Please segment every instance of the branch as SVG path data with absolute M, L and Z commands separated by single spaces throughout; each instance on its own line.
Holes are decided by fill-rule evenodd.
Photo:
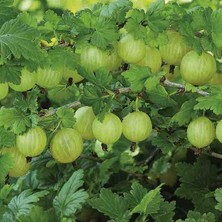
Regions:
M 41 120 L 42 120 L 53 115 L 61 108 L 66 107 L 71 108 L 75 108 L 81 105 L 80 101 L 77 101 L 70 103 L 66 105 L 56 108 L 52 110 L 42 110 L 39 114 Z M 186 89 L 185 85 L 178 83 L 172 82 L 166 79 L 165 79 L 161 81 L 163 85 L 170 87 L 172 87 L 184 90 L 185 92 L 186 90 Z M 114 89 L 113 92 L 114 94 L 119 95 L 117 94 L 122 94 L 126 93 L 131 92 L 131 88 L 129 87 L 123 87 L 125 88 Z M 199 89 L 198 88 L 197 93 L 204 96 L 208 96 L 211 94 L 207 92 Z
M 182 90 L 186 91 L 186 86 L 182 84 L 169 81 L 170 80 L 166 79 L 162 82 L 165 86 L 174 87 L 180 89 L 184 89 Z M 211 94 L 207 92 L 199 89 L 197 89 L 197 93 L 203 96 L 208 96 Z
M 40 116 L 40 120 L 42 120 L 53 115 L 61 108 L 67 107 L 68 108 L 75 108 L 81 105 L 81 102 L 80 101 L 77 101 L 70 103 L 60 107 L 50 110 L 44 110 L 40 111 L 39 116 Z M 127 93 L 131 91 L 130 87 L 123 87 L 125 88 L 121 88 L 113 90 L 113 93 L 117 95 L 120 94 L 122 94 Z
M 70 103 L 66 105 L 56 108 L 52 110 L 45 110 L 47 111 L 42 110 L 39 114 L 40 118 L 40 120 L 42 120 L 53 115 L 61 108 L 67 107 L 68 108 L 75 108 L 81 105 L 82 104 L 78 101 L 77 101 Z
M 197 155 L 204 154 L 218 159 L 222 159 L 222 154 L 217 153 L 213 152 L 208 152 L 203 149 L 198 149 L 193 147 L 189 149 L 193 150 L 195 155 Z

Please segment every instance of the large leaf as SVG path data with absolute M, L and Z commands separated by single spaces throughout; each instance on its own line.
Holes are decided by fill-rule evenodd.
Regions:
M 68 217 L 75 213 L 78 209 L 81 209 L 82 205 L 86 200 L 88 196 L 87 192 L 82 189 L 78 189 L 83 185 L 83 170 L 79 170 L 75 172 L 74 172 L 72 176 L 70 178 L 63 186 L 61 190 L 58 195 L 54 198 L 53 203 L 53 205 L 58 215 Z
M 12 55 L 17 58 L 24 57 L 25 59 L 34 60 L 38 60 L 40 59 L 38 58 L 42 56 L 40 49 L 38 45 L 35 41 L 38 37 L 39 33 L 33 28 L 25 24 L 23 24 L 17 19 L 13 19 L 15 20 L 6 21 L 8 22 L 4 23 L 0 29 L 0 51 L 1 55 L 3 58 L 7 58 L 11 55 Z
M 30 190 L 25 190 L 17 196 L 14 196 L 11 200 L 8 205 L 8 209 L 10 209 L 3 215 L 3 219 L 5 217 L 10 218 L 9 215 L 11 215 L 11 218 L 14 218 L 13 222 L 14 221 L 20 217 L 20 216 L 29 214 L 30 211 L 36 202 L 37 203 L 40 199 L 42 197 L 43 197 L 49 193 L 48 191 L 42 191 L 34 193 L 33 192 L 33 191 L 29 189 Z
M 118 222 L 127 222 L 129 218 L 127 217 L 128 213 L 128 205 L 125 199 L 122 197 L 112 192 L 111 190 L 107 189 L 102 189 L 99 197 L 91 200 L 89 202 L 92 207 L 96 209 L 113 219 Z
M 11 0 L 1 0 L 0 3 L 0 26 L 2 26 L 2 24 L 8 20 L 13 19 L 11 18 L 15 18 L 16 14 L 17 14 L 14 8 L 13 7 L 13 2 L 15 1 Z

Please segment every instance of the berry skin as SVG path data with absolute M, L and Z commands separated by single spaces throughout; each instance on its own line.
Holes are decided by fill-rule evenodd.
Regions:
M 111 113 L 107 113 L 104 118 L 102 122 L 96 118 L 93 122 L 92 128 L 93 132 L 94 135 L 96 139 L 105 144 L 111 144 L 116 142 L 120 137 L 122 133 L 122 125 L 121 121 L 118 116 L 115 115 Z
M 47 137 L 45 132 L 42 128 L 37 126 L 28 130 L 27 132 L 21 135 L 17 135 L 16 140 L 16 145 L 18 149 L 24 156 L 29 157 L 34 157 L 40 155 L 44 150 L 46 146 L 47 142 Z
M 215 137 L 215 127 L 213 123 L 206 117 L 198 117 L 198 118 L 194 120 L 188 125 L 187 132 L 187 136 L 188 140 L 191 144 L 197 148 L 203 148 L 211 144 Z
M 70 163 L 76 160 L 81 154 L 83 150 L 83 142 L 82 138 L 80 134 L 77 130 L 70 128 L 62 128 L 64 129 L 59 130 L 54 136 L 51 141 L 50 146 L 51 153 L 54 159 L 61 163 Z
M 92 125 L 95 118 L 96 118 L 94 113 L 92 109 L 92 107 L 85 106 L 78 109 L 75 113 L 74 117 L 76 118 L 76 122 L 74 126 L 74 127 L 81 135 L 83 139 L 90 140 L 94 138 L 93 132 L 92 129 Z
M 144 140 L 148 138 L 152 130 L 152 123 L 150 117 L 145 113 L 141 111 L 136 111 L 131 113 L 130 113 L 125 117 L 124 118 L 122 122 L 123 126 L 123 135 L 129 140 L 133 142 L 139 142 Z

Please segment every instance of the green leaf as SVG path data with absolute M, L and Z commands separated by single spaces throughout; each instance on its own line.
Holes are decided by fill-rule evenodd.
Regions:
M 25 131 L 26 129 L 26 127 L 31 127 L 31 121 L 28 117 L 24 115 L 24 113 L 17 109 L 13 108 L 5 109 L 7 108 L 1 108 L 0 111 L 0 126 L 2 126 L 6 129 L 11 129 L 15 134 L 19 134 Z
M 169 162 L 169 160 L 165 157 L 164 156 L 160 158 L 154 162 L 152 167 L 151 172 L 155 173 L 155 175 L 159 175 L 161 174 L 168 173 L 166 172 L 170 169 L 171 165 Z
M 70 85 L 72 86 L 61 85 L 57 85 L 59 86 L 53 88 L 49 90 L 48 91 L 48 98 L 49 98 L 51 102 L 55 103 L 57 105 L 62 106 L 67 104 L 71 102 L 73 102 L 79 99 L 79 88 L 74 84 Z
M 127 31 L 129 33 L 133 34 L 134 38 L 137 39 L 142 39 L 142 38 L 146 39 L 146 35 L 147 31 L 145 26 L 143 25 L 142 25 L 145 19 L 145 14 L 144 10 L 134 9 L 130 12 L 130 17 L 129 17 L 125 26 L 124 27 Z
M 16 17 L 22 22 L 20 23 L 22 23 L 26 24 L 31 27 L 36 28 L 37 28 L 38 24 L 38 22 L 36 18 L 26 11 L 21 13 Z
M 107 183 L 110 178 L 110 177 L 113 173 L 113 168 L 115 163 L 116 164 L 119 159 L 116 157 L 112 157 L 114 158 L 106 159 L 100 164 L 99 169 L 99 178 L 101 185 L 103 185 Z M 101 149 L 102 151 L 102 148 Z
M 218 211 L 222 211 L 222 188 L 219 188 L 215 190 L 215 194 L 214 195 L 217 202 L 218 202 L 216 206 L 215 205 L 215 209 L 220 210 Z
M 117 30 L 116 25 L 114 20 L 109 18 L 103 17 L 93 14 L 93 12 L 87 9 L 80 12 L 79 15 L 78 19 L 74 18 L 75 19 L 72 19 L 74 27 L 73 28 L 74 33 L 79 33 L 78 38 L 78 43 L 83 43 L 85 44 L 89 42 L 93 45 L 101 49 L 105 50 L 110 44 L 110 43 L 118 41 L 117 40 L 119 35 Z
M 19 219 L 23 222 L 49 222 L 56 221 L 56 216 L 53 210 L 51 209 L 50 209 L 46 211 L 44 211 L 42 207 L 36 206 L 34 206 L 31 210 L 29 214 L 25 216 L 21 216 Z
M 150 101 L 154 103 L 154 104 L 158 104 L 160 106 L 166 107 L 175 106 L 176 104 L 176 103 L 170 96 L 164 87 L 160 85 L 160 77 L 156 76 L 153 77 L 149 78 L 148 78 L 145 83 L 146 90 L 148 94 Z
M 124 196 L 130 207 L 130 208 L 134 208 L 138 205 L 139 205 L 143 198 L 147 193 L 148 192 L 146 188 L 145 188 L 140 184 L 138 182 L 134 182 L 131 187 L 130 193 L 125 193 Z
M 217 94 L 215 94 L 203 97 L 199 97 L 196 99 L 198 102 L 199 103 L 194 106 L 194 110 L 202 110 L 207 111 L 205 110 L 210 110 L 217 115 L 221 115 L 222 113 L 222 94 L 220 93 Z
M 112 76 L 108 70 L 104 68 L 100 68 L 94 72 L 88 72 L 85 70 L 81 69 L 79 69 L 83 71 L 80 71 L 81 75 L 85 78 L 90 82 L 102 88 L 109 87 L 112 80 Z
M 91 43 L 99 48 L 103 49 L 105 50 L 110 43 L 113 42 L 117 41 L 118 35 L 118 33 L 114 22 L 108 19 L 101 17 L 97 17 L 97 19 L 95 19 L 95 24 L 94 24 L 90 27 L 96 30 L 92 33 L 91 39 Z
M 75 54 L 70 48 L 61 47 L 58 47 L 54 48 L 48 52 L 48 58 L 47 56 L 48 62 L 48 63 L 56 69 L 60 69 L 63 73 L 65 69 L 68 69 L 73 70 L 77 69 L 79 62 L 79 55 Z M 64 59 L 61 59 L 62 58 Z
M 14 186 L 7 184 L 3 186 L 0 191 L 0 200 L 5 200 L 8 196 L 12 190 L 14 188 L 12 187 Z
M 22 93 L 16 93 L 14 94 L 15 98 L 14 103 L 14 107 L 17 108 L 22 111 L 25 112 L 37 113 L 38 111 L 38 97 L 40 92 L 37 88 L 27 92 L 26 93 L 25 97 Z
M 4 127 L 0 127 L 0 147 L 11 147 L 15 145 L 15 134 L 12 132 L 3 128 Z
M 212 32 L 212 37 L 213 41 L 217 47 L 222 47 L 222 32 L 220 24 L 221 24 L 222 20 L 222 9 L 218 9 L 220 10 L 215 10 L 211 15 L 210 22 L 211 20 Z
M 68 217 L 75 213 L 77 210 L 81 209 L 82 205 L 86 200 L 88 198 L 88 194 L 83 189 L 79 189 L 83 184 L 83 170 L 79 170 L 75 172 L 74 172 L 67 182 L 64 184 L 58 195 L 54 198 L 53 203 L 53 205 L 57 213 L 61 217 L 65 216 Z
M 34 207 L 34 204 L 38 202 L 42 196 L 43 197 L 45 196 L 50 192 L 48 191 L 41 191 L 34 193 L 33 192 L 33 191 L 29 189 L 30 190 L 25 190 L 17 196 L 14 196 L 9 203 L 8 206 L 9 211 L 6 213 L 12 215 L 13 219 L 18 219 L 20 216 L 29 214 L 30 210 Z M 3 217 L 4 219 L 4 214 Z
M 182 126 L 188 123 L 197 116 L 196 112 L 194 111 L 194 107 L 196 103 L 197 102 L 193 99 L 191 99 L 183 103 L 179 111 L 172 117 L 171 122 L 172 123 L 176 122 L 180 126 Z
M 163 0 L 157 0 L 152 3 L 150 5 L 148 9 L 148 11 L 151 15 L 152 14 L 159 11 L 163 9 L 165 5 L 165 1 Z
M 11 155 L 7 154 L 3 154 L 5 155 L 0 155 L 0 170 L 1 168 L 0 173 L 0 184 L 4 184 L 5 183 L 5 179 L 10 169 L 12 169 L 14 165 L 14 161 Z
M 12 54 L 15 58 L 19 58 L 24 57 L 25 59 L 34 60 L 32 61 L 38 60 L 42 55 L 40 48 L 37 43 L 33 42 L 38 38 L 38 32 L 34 29 L 25 24 L 23 24 L 18 20 L 10 20 L 3 24 L 1 28 L 0 29 L 0 50 L 1 56 L 4 58 L 8 58 Z
M 102 110 L 100 109 L 104 106 L 104 102 L 102 96 L 102 92 L 100 88 L 93 86 L 85 86 L 84 88 L 83 95 L 81 99 L 81 102 L 85 105 L 92 106 L 94 112 L 97 114 Z
M 128 11 L 132 8 L 132 2 L 127 0 L 116 0 L 118 1 L 111 2 L 108 4 L 103 6 L 100 13 L 101 16 L 112 18 L 116 20 L 118 24 L 124 23 L 126 15 Z
M 61 121 L 62 126 L 66 128 L 72 128 L 74 125 L 75 121 L 74 114 L 74 110 L 70 108 L 64 107 L 61 108 L 57 110 L 59 111 L 56 112 L 57 118 L 58 116 L 58 121 Z
M 208 212 L 215 212 L 215 211 L 214 207 L 216 203 L 214 199 L 209 197 L 207 197 L 207 195 L 210 191 L 210 187 L 213 182 L 216 181 L 216 167 L 209 162 L 205 157 L 201 157 L 203 158 L 198 158 L 197 162 L 193 164 L 184 163 L 180 163 L 176 164 L 176 167 L 177 173 L 180 178 L 180 185 L 175 192 L 177 196 L 187 199 L 192 200 L 193 203 L 195 207 L 195 209 L 201 213 Z
M 0 3 L 0 27 L 7 21 L 16 17 L 17 14 L 14 7 L 13 6 L 13 2 L 15 1 L 11 0 L 1 0 Z
M 161 132 L 156 135 L 158 136 L 153 137 L 152 140 L 152 145 L 156 146 L 156 147 L 160 148 L 163 154 L 166 154 L 173 151 L 176 147 L 172 141 L 169 140 L 172 138 L 168 137 L 167 136 L 167 135 Z
M 187 219 L 183 220 L 178 220 L 175 222 L 184 222 L 182 221 L 187 222 L 216 222 L 215 217 L 213 213 L 204 213 L 202 216 L 201 213 L 193 211 L 189 211 L 187 215 Z
M 19 84 L 20 82 L 21 71 L 22 67 L 17 65 L 15 64 L 17 63 L 5 63 L 7 64 L 0 65 L 0 83 L 9 82 L 11 82 L 15 84 Z
M 171 12 L 167 13 L 167 7 L 165 7 L 165 1 L 163 0 L 157 0 L 153 2 L 148 9 L 146 15 L 146 20 L 149 28 L 156 33 L 164 31 L 170 24 L 170 18 L 166 19 L 166 17 L 170 17 Z
M 134 65 L 131 65 L 129 70 L 126 71 L 121 74 L 122 75 L 123 75 L 126 80 L 130 83 L 130 88 L 131 88 L 133 92 L 141 92 L 144 88 L 144 84 L 148 77 L 150 77 L 152 74 L 149 68 L 145 67 L 138 66 Z
M 143 198 L 139 204 L 132 210 L 132 213 L 140 213 L 149 215 L 152 214 L 157 213 L 159 211 L 161 202 L 163 201 L 160 192 L 162 184 L 153 190 L 149 191 Z
M 152 216 L 155 220 L 157 222 L 173 222 L 173 218 L 175 214 L 174 210 L 175 212 L 176 202 L 174 201 L 170 202 L 170 203 L 165 201 L 163 202 L 161 202 L 160 209 L 156 214 L 152 214 Z
M 209 19 L 211 16 L 212 10 L 210 9 L 205 9 L 201 7 L 197 7 L 193 9 L 191 14 L 192 18 L 192 20 L 191 25 L 194 30 L 198 31 L 203 30 L 208 30 L 206 31 L 211 32 L 211 22 L 210 24 Z
M 124 198 L 112 192 L 111 190 L 102 188 L 100 192 L 99 198 L 95 198 L 90 200 L 89 203 L 92 207 L 96 209 L 102 213 L 108 216 L 118 222 L 126 222 L 130 221 L 127 219 L 129 219 L 127 215 L 129 213 L 128 210 L 128 205 L 126 201 Z
M 57 27 L 58 23 L 60 22 L 60 18 L 54 11 L 50 10 L 49 10 L 45 12 L 44 17 L 42 22 L 44 23 L 43 29 L 47 30 L 48 31 L 54 31 Z M 41 28 L 42 30 L 42 27 Z

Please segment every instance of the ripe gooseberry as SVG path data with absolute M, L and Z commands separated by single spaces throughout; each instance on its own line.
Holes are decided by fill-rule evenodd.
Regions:
M 82 81 L 82 80 L 85 78 L 81 76 L 77 71 L 78 70 L 72 70 L 65 68 L 63 70 L 63 77 L 65 80 L 69 80 L 67 79 L 72 78 L 73 82 L 73 83 L 77 83 Z
M 105 144 L 111 144 L 116 142 L 120 137 L 122 133 L 122 124 L 120 119 L 119 118 L 119 117 L 112 113 L 107 113 L 104 118 L 102 122 L 97 118 L 93 121 L 93 123 L 92 127 L 93 133 L 96 139 Z
M 94 71 L 102 67 L 106 67 L 107 66 L 108 58 L 108 54 L 100 49 L 94 46 L 89 46 L 85 48 L 81 51 L 80 59 L 81 63 L 81 64 L 85 69 L 90 71 Z
M 168 37 L 168 43 L 165 45 L 161 45 L 159 48 L 161 56 L 164 62 L 165 62 L 171 65 L 179 65 L 183 57 L 190 49 L 186 43 L 185 42 L 182 36 L 177 32 L 172 30 L 168 30 L 166 33 Z
M 21 79 L 20 84 L 16 85 L 18 84 L 9 83 L 9 85 L 14 91 L 23 92 L 29 90 L 34 87 L 34 86 L 36 82 L 36 77 L 34 72 L 31 72 L 25 68 L 23 68 L 21 72 Z
M 191 144 L 197 148 L 203 148 L 207 146 L 214 140 L 215 136 L 215 127 L 211 120 L 210 120 L 206 117 L 198 117 L 198 118 L 194 120 L 188 125 L 187 132 L 187 136 L 188 140 Z
M 12 166 L 14 167 L 9 170 L 9 176 L 12 177 L 18 177 L 22 176 L 26 174 L 30 168 L 30 164 L 27 161 L 26 157 L 22 155 L 16 147 L 11 147 L 13 148 L 3 148 L 0 153 L 4 155 L 5 154 L 9 154 L 11 157 L 14 165 Z
M 38 68 L 36 75 L 36 83 L 40 86 L 44 88 L 52 88 L 58 85 L 62 79 L 62 72 L 60 71 L 56 71 L 51 68 L 47 67 L 49 68 L 43 68 L 45 69 Z
M 203 52 L 200 56 L 195 50 L 188 52 L 183 58 L 180 65 L 180 72 L 183 79 L 189 83 L 195 85 L 202 85 L 208 82 L 213 76 L 216 72 L 216 62 L 214 58 L 211 54 Z
M 90 140 L 94 138 L 93 132 L 92 129 L 92 125 L 95 118 L 96 118 L 94 113 L 92 109 L 92 107 L 85 106 L 80 108 L 75 112 L 74 118 L 75 116 L 76 120 L 74 127 L 81 135 L 83 139 Z
M 147 46 L 146 47 L 146 52 L 144 58 L 137 63 L 137 64 L 142 66 L 146 66 L 150 68 L 152 73 L 156 73 L 160 68 L 162 63 L 162 61 L 160 53 L 158 49 Z
M 145 55 L 146 52 L 145 45 L 144 41 L 141 39 L 136 39 L 130 34 L 126 34 L 125 36 L 121 38 L 119 42 L 117 47 L 119 56 L 127 63 L 136 63 L 140 61 Z
M 152 130 L 152 123 L 150 117 L 144 112 L 140 111 L 136 111 L 131 113 L 130 113 L 126 116 L 124 118 L 122 122 L 123 126 L 123 135 L 130 141 L 135 142 L 139 142 L 144 140 L 148 138 Z
M 28 157 L 32 157 L 40 155 L 44 150 L 46 146 L 47 142 L 47 137 L 45 132 L 41 127 L 37 126 L 33 128 L 31 128 L 25 133 L 21 135 L 17 135 L 16 140 L 16 145 L 18 149 L 24 156 Z
M 83 142 L 82 138 L 80 134 L 77 130 L 70 128 L 62 128 L 64 129 L 59 130 L 54 136 L 51 141 L 50 146 L 51 153 L 54 159 L 61 163 L 70 163 L 76 160 L 81 154 L 83 150 Z

